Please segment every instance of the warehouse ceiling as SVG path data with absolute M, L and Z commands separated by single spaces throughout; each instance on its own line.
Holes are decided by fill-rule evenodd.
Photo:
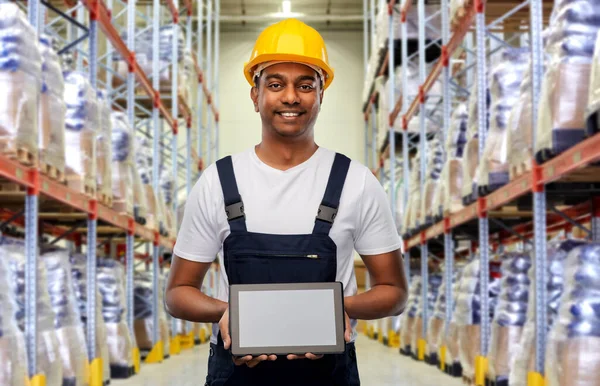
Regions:
M 286 6 L 282 0 L 221 0 L 221 25 L 222 31 L 260 30 L 265 26 L 286 17 L 296 17 L 321 30 L 362 30 L 363 0 L 289 0 L 290 13 L 284 13 Z

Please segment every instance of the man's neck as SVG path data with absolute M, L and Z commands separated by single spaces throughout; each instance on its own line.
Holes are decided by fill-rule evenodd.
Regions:
M 281 170 L 286 170 L 294 167 L 306 161 L 317 151 L 318 147 L 312 136 L 306 140 L 298 141 L 282 142 L 263 136 L 261 143 L 255 146 L 256 154 L 260 160 L 271 167 Z

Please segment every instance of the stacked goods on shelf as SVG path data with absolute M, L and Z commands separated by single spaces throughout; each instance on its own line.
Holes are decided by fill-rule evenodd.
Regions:
M 146 226 L 152 229 L 157 228 L 158 216 L 158 212 L 156 196 L 152 184 L 152 151 L 147 138 L 138 137 L 136 150 L 136 169 L 139 174 L 141 185 L 146 202 Z
M 454 110 L 446 140 L 446 161 L 440 179 L 440 185 L 436 192 L 433 202 L 433 209 L 441 207 L 443 215 L 446 215 L 457 212 L 463 208 L 462 201 L 462 158 L 464 149 L 466 142 L 467 122 L 468 118 L 466 104 L 461 103 Z
M 532 152 L 532 129 L 531 131 L 532 115 L 531 70 L 529 67 L 524 73 L 519 92 L 519 98 L 512 109 L 509 125 L 507 142 L 508 144 L 509 179 L 511 180 L 531 169 Z
M 96 148 L 97 188 L 99 201 L 109 207 L 112 207 L 113 196 L 112 177 L 112 145 L 111 141 L 112 133 L 112 122 L 110 116 L 110 105 L 105 91 L 98 91 L 97 95 L 98 97 L 100 116 L 100 124 L 96 139 Z
M 198 76 L 196 72 L 195 63 L 192 56 L 192 53 L 186 50 L 183 57 L 183 71 L 180 86 L 180 94 L 182 98 L 187 104 L 189 107 L 196 106 L 197 93 L 198 85 Z
M 415 327 L 415 320 L 417 313 L 418 306 L 421 296 L 421 276 L 417 275 L 412 275 L 411 279 L 409 295 L 403 316 L 402 326 L 401 324 L 400 343 L 401 353 L 408 355 L 417 348 L 411 347 L 413 334 Z
M 127 309 L 125 291 L 125 271 L 123 265 L 119 262 L 115 260 L 105 259 L 98 259 L 97 264 L 97 276 L 99 292 L 102 296 L 102 313 L 106 327 L 110 366 L 112 378 L 127 378 L 134 373 L 133 350 L 136 346 L 135 339 L 126 322 L 126 317 Z
M 87 74 L 73 71 L 64 73 L 65 82 L 64 99 L 67 106 L 65 124 L 66 178 L 69 186 L 74 189 L 94 197 L 96 193 L 96 137 L 99 130 L 100 120 L 99 108 L 96 93 L 89 82 Z
M 469 99 L 467 133 L 467 142 L 463 151 L 462 168 L 463 174 L 462 183 L 463 181 L 462 190 L 463 204 L 467 205 L 473 202 L 476 198 L 475 194 L 477 185 L 476 171 L 479 161 L 479 151 L 478 130 L 479 126 L 478 97 L 478 92 L 477 83 L 474 83 L 471 90 Z M 489 127 L 489 118 L 490 96 L 489 88 L 486 92 L 486 126 L 483 130 L 487 131 Z
M 11 252 L 0 242 L 0 364 L 0 384 L 8 386 L 21 386 L 25 385 L 28 378 L 27 369 L 27 356 L 25 350 L 25 343 L 24 336 L 17 323 L 16 317 L 18 308 L 16 302 L 15 293 L 11 286 L 11 275 L 9 265 L 9 258 L 5 255 Z
M 427 156 L 426 179 L 424 189 L 424 194 L 421 199 L 420 224 L 425 225 L 430 225 L 433 223 L 434 219 L 439 217 L 439 207 L 434 207 L 433 203 L 436 193 L 439 189 L 440 185 L 439 180 L 444 164 L 444 155 L 443 146 L 437 134 L 432 140 L 428 141 L 427 150 Z
M 436 301 L 442 280 L 442 275 L 430 273 L 428 277 L 427 298 L 427 307 L 426 314 L 427 316 L 426 325 L 429 321 L 429 317 L 433 314 Z M 426 336 L 423 335 L 423 307 L 422 296 L 420 293 L 420 298 L 418 302 L 412 337 L 411 346 L 414 355 L 418 355 L 419 341 L 421 340 L 425 340 Z M 426 347 L 423 347 L 423 355 L 426 355 Z
M 136 272 L 134 279 L 134 330 L 136 339 L 143 360 L 153 348 L 153 333 L 154 329 L 153 320 L 153 309 L 152 305 L 153 293 L 153 275 L 149 272 Z M 158 337 L 163 343 L 163 353 L 165 357 L 169 356 L 170 343 L 169 330 L 166 313 L 164 308 L 163 291 L 159 291 L 158 301 L 159 331 Z M 159 276 L 158 287 L 163 288 L 164 277 Z
M 490 279 L 489 284 L 489 310 L 481 310 L 480 283 L 480 260 L 476 259 L 465 266 L 457 292 L 455 312 L 453 314 L 453 321 L 457 325 L 459 348 L 459 355 L 464 377 L 470 380 L 474 378 L 475 372 L 474 365 L 476 357 L 480 355 L 481 318 L 483 312 L 488 312 L 492 318 L 495 304 L 494 298 L 497 298 L 500 287 L 500 281 Z
M 588 98 L 588 104 L 585 112 L 586 128 L 587 134 L 591 136 L 598 131 L 600 127 L 599 123 L 600 101 L 600 40 L 596 39 L 595 46 L 590 77 L 590 84 Z
M 41 88 L 41 73 L 42 61 L 37 42 L 31 38 L 37 35 L 34 29 L 28 22 L 26 15 L 21 11 L 16 3 L 2 2 L 0 8 L 0 81 L 3 91 L 0 95 L 0 137 L 0 152 L 17 159 L 22 163 L 29 165 L 36 164 L 38 159 L 38 144 L 36 131 L 38 126 L 38 99 Z
M 588 102 L 591 70 L 595 43 L 600 26 L 600 4 L 596 1 L 582 1 L 556 0 L 551 20 L 552 29 L 548 37 L 546 52 L 549 58 L 542 86 L 540 103 L 538 107 L 538 123 L 536 130 L 535 156 L 538 163 L 544 162 L 580 142 L 585 136 L 585 112 Z
M 418 150 L 411 161 L 409 188 L 409 194 L 407 212 L 403 220 L 403 228 L 402 233 L 405 237 L 410 235 L 417 226 L 417 220 L 420 216 L 421 207 L 420 202 L 420 169 L 419 165 L 420 157 Z
M 527 313 L 527 320 L 523 329 L 519 346 L 516 349 L 513 365 L 510 369 L 509 382 L 510 386 L 527 386 L 527 378 L 529 372 L 535 371 L 535 334 L 536 330 L 535 315 L 535 273 L 533 268 L 529 270 L 530 283 Z M 564 265 L 568 253 L 575 248 L 585 243 L 584 241 L 572 240 L 551 240 L 547 246 L 547 272 L 546 276 L 547 280 L 547 305 L 548 327 L 551 328 L 558 317 L 559 302 L 564 288 Z
M 395 101 L 390 101 L 389 91 L 391 86 L 390 82 L 393 82 L 395 100 L 402 94 L 402 67 L 400 66 L 396 68 L 393 79 L 389 78 L 385 79 L 383 84 L 379 87 L 379 109 L 378 113 L 380 117 L 379 131 L 377 136 L 380 140 L 379 144 L 383 144 L 389 136 L 389 121 L 390 107 L 393 109 Z M 393 127 L 394 131 L 400 132 L 402 129 L 402 122 L 401 118 L 397 118 L 394 122 Z
M 430 316 L 428 325 L 427 346 L 427 354 L 431 359 L 431 363 L 437 364 L 441 358 L 437 357 L 441 347 L 445 345 L 448 346 L 448 341 L 445 328 L 446 314 L 446 292 L 445 294 L 446 278 L 444 274 L 440 284 L 437 297 L 433 308 L 433 312 Z M 461 272 L 457 269 L 453 274 L 453 291 L 457 288 L 458 284 L 457 283 Z M 446 362 L 453 363 L 449 358 L 448 354 L 446 354 Z M 449 324 L 449 329 L 453 327 L 451 321 Z M 458 342 L 454 342 L 455 347 Z
M 164 225 L 169 235 L 176 236 L 176 227 L 177 225 L 174 218 L 175 215 L 173 206 L 176 192 L 175 191 L 175 182 L 174 177 L 171 171 L 163 166 L 160 178 L 160 189 L 162 194 L 162 198 L 161 202 L 164 202 L 163 212 L 164 214 Z
M 172 85 L 172 74 L 173 42 L 174 28 L 179 28 L 177 49 L 178 51 L 179 67 L 177 83 L 179 90 L 182 84 L 182 68 L 181 63 L 184 56 L 185 34 L 178 25 L 167 25 L 160 27 L 159 33 L 159 50 L 158 54 L 159 58 L 159 91 L 162 93 L 167 93 L 171 91 Z M 136 35 L 135 46 L 136 61 L 146 75 L 150 76 L 153 72 L 153 57 L 152 30 L 150 29 Z M 128 64 L 116 51 L 113 56 L 113 62 L 118 76 L 113 78 L 113 86 L 118 87 L 122 85 L 127 77 L 128 73 Z M 139 93 L 143 91 L 142 86 L 140 84 L 135 91 Z M 122 35 L 123 42 L 127 42 L 127 33 Z
M 377 145 L 380 146 L 384 143 L 388 135 L 389 125 L 388 127 L 389 119 L 389 113 L 387 109 L 382 106 L 382 98 L 385 98 L 386 91 L 385 88 L 385 75 L 375 77 L 374 88 L 378 96 L 377 101 L 377 113 L 376 120 L 377 124 L 376 141 Z M 373 116 L 372 119 L 376 119 Z
M 70 257 L 72 280 L 74 291 L 78 305 L 82 325 L 87 332 L 87 275 L 86 266 L 87 256 L 80 254 L 72 254 Z M 96 331 L 95 335 L 96 337 L 96 357 L 101 358 L 103 366 L 103 383 L 106 384 L 110 381 L 111 376 L 109 352 L 108 349 L 106 325 L 103 318 L 101 305 L 102 303 L 102 297 L 97 287 L 96 294 L 96 305 L 95 309 Z
M 37 269 L 36 297 L 37 317 L 37 350 L 36 357 L 37 363 L 36 374 L 45 375 L 47 386 L 59 386 L 63 384 L 63 365 L 59 355 L 60 349 L 54 324 L 55 317 L 48 291 L 48 286 L 46 278 L 46 270 L 44 264 L 38 264 Z M 25 328 L 25 264 L 26 260 L 24 242 L 20 239 L 12 239 L 5 237 L 0 247 L 1 259 L 7 262 L 10 271 L 8 282 L 15 297 L 17 306 L 16 317 L 18 325 L 22 332 Z
M 113 209 L 119 212 L 129 215 L 133 215 L 134 211 L 134 206 L 132 168 L 133 141 L 134 137 L 132 128 L 129 126 L 126 115 L 120 112 L 111 112 L 112 132 L 111 136 L 112 148 L 112 171 Z
M 446 347 L 445 367 L 450 374 L 454 376 L 462 376 L 462 367 L 460 363 L 460 359 L 458 335 L 458 326 L 453 317 L 449 324 L 447 334 L 444 330 L 440 331 L 441 336 L 438 340 L 439 344 Z M 454 281 L 452 289 L 453 299 L 453 314 L 455 309 L 458 295 L 458 291 L 462 274 L 462 269 L 460 269 L 454 277 Z
M 476 178 L 480 194 L 485 195 L 507 184 L 509 180 L 508 149 L 507 137 L 511 111 L 518 101 L 521 82 L 529 61 L 530 54 L 528 48 L 511 48 L 503 51 L 496 65 L 490 71 L 490 86 L 491 105 L 489 109 L 490 115 L 490 127 L 485 143 L 484 151 L 476 172 Z
M 564 289 L 559 301 L 559 313 L 549 335 L 546 353 L 546 367 L 547 385 L 552 386 L 590 386 L 597 385 L 600 374 L 600 357 L 598 353 L 598 349 L 600 342 L 600 315 L 599 311 L 600 293 L 600 246 L 596 243 L 577 247 L 569 252 L 564 265 Z
M 87 365 L 88 355 L 83 327 L 75 294 L 75 290 L 71 278 L 71 267 L 68 250 L 57 250 L 43 254 L 41 260 L 47 271 L 48 290 L 52 307 L 54 311 L 54 322 L 63 368 L 63 386 L 83 386 L 88 384 L 87 375 Z
M 148 205 L 146 191 L 144 188 L 140 174 L 133 159 L 132 159 L 130 163 L 131 175 L 133 186 L 134 217 L 137 222 L 145 226 L 147 222 L 147 209 Z M 134 150 L 133 154 L 137 154 L 137 141 L 133 138 L 134 142 L 132 146 Z
M 40 48 L 42 60 L 42 85 L 38 111 L 39 129 L 39 158 L 41 171 L 50 177 L 63 182 L 65 174 L 65 122 L 66 106 L 64 100 L 64 81 L 62 71 L 57 53 L 53 50 L 51 37 L 46 36 L 40 36 Z
M 520 344 L 521 335 L 525 324 L 528 305 L 529 289 L 531 282 L 527 274 L 532 264 L 528 253 L 507 253 L 501 256 L 502 262 L 501 270 L 502 270 L 501 288 L 497 306 L 492 324 L 492 331 L 490 349 L 488 356 L 489 364 L 487 377 L 493 382 L 507 382 L 514 357 Z

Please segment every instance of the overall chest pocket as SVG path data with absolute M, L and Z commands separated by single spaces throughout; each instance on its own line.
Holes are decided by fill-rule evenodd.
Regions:
M 332 282 L 336 280 L 336 253 L 317 253 L 305 252 L 293 253 L 282 251 L 271 251 L 235 250 L 226 252 L 225 259 L 226 269 L 230 284 L 292 283 L 319 282 Z

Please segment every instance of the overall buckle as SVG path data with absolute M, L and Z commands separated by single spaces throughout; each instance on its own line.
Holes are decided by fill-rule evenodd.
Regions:
M 229 205 L 225 207 L 225 211 L 227 216 L 228 221 L 231 221 L 245 216 L 244 210 L 244 206 L 242 201 Z
M 318 213 L 316 217 L 319 221 L 320 220 L 330 223 L 333 223 L 337 214 L 338 210 L 338 209 L 323 205 L 320 205 L 319 208 Z

